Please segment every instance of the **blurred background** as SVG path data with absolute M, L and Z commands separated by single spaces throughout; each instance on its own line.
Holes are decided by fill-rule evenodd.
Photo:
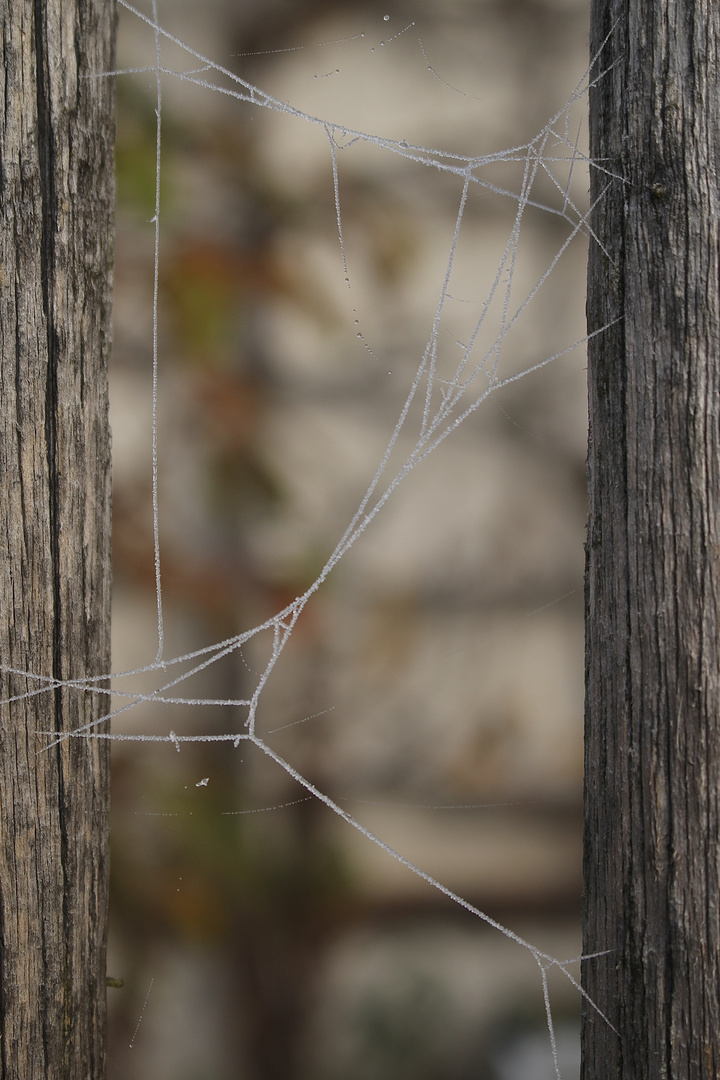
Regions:
M 495 394 L 408 478 L 307 607 L 262 695 L 257 730 L 274 750 L 385 842 L 473 904 L 547 953 L 565 960 L 580 953 L 583 624 L 582 583 L 585 510 L 585 360 L 582 346 Z M 158 403 L 159 521 L 167 658 L 187 654 L 263 622 L 311 585 L 354 513 L 379 462 L 431 333 L 458 212 L 462 181 L 364 142 L 337 153 L 346 270 L 340 248 L 328 138 L 322 127 L 165 76 L 163 80 Z M 531 954 L 472 916 L 365 839 L 248 744 L 115 743 L 113 753 L 111 975 L 109 1073 L 112 1080 L 544 1080 L 554 1075 L 539 969 Z M 307 0 L 158 0 L 160 24 L 181 40 L 282 102 L 346 127 L 457 154 L 487 154 L 528 143 L 563 106 L 587 68 L 586 0 Z M 111 386 L 114 468 L 113 670 L 151 665 L 157 650 L 152 503 L 152 325 L 156 83 L 152 72 L 118 77 L 115 339 Z M 456 252 L 441 350 L 458 357 L 499 266 L 518 203 L 486 188 L 471 192 Z M 500 375 L 517 373 L 584 337 L 585 242 L 578 236 L 504 342 Z M 240 732 L 247 709 L 140 705 L 115 721 L 114 731 L 128 734 Z M 178 688 L 182 696 L 235 700 L 251 694 L 270 647 L 261 635 Z M 562 216 L 526 208 L 515 274 L 514 307 L 531 291 L 572 229 Z M 555 969 L 549 983 L 563 1080 L 579 1075 L 579 995 Z M 153 66 L 156 45 L 149 25 L 121 10 L 118 68 Z M 487 167 L 487 182 L 519 192 L 524 162 Z M 161 62 L 181 72 L 201 66 L 165 40 Z M 583 98 L 572 111 L 568 139 L 585 143 Z M 562 204 L 563 194 L 542 174 L 535 194 Z M 576 166 L 572 198 L 585 210 L 587 179 Z M 133 689 L 158 685 L 149 675 L 135 678 Z

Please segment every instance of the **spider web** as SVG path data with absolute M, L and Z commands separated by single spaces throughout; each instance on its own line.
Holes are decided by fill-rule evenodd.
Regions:
M 144 27 L 154 43 L 153 65 L 101 74 L 97 77 L 154 78 L 156 139 L 152 314 L 151 496 L 156 612 L 156 651 L 152 661 L 132 670 L 113 672 L 110 691 L 102 685 L 107 676 L 61 684 L 38 673 L 26 673 L 36 688 L 30 694 L 49 693 L 59 685 L 112 698 L 104 717 L 70 734 L 45 732 L 46 749 L 67 737 L 170 745 L 177 751 L 191 743 L 225 743 L 260 754 L 345 823 L 412 874 L 530 954 L 537 966 L 555 1074 L 561 1076 L 547 978 L 555 968 L 582 994 L 575 972 L 580 957 L 558 960 L 484 912 L 374 833 L 272 745 L 273 733 L 313 717 L 300 717 L 281 724 L 272 710 L 264 710 L 268 686 L 282 678 L 283 660 L 303 614 L 356 547 L 361 548 L 409 479 L 473 420 L 480 409 L 504 402 L 503 392 L 583 348 L 584 337 L 545 355 L 533 355 L 534 340 L 521 330 L 572 244 L 590 237 L 589 213 L 578 188 L 589 164 L 581 148 L 578 114 L 591 79 L 603 77 L 594 63 L 562 106 L 526 143 L 490 153 L 451 152 L 347 124 L 266 91 L 188 45 L 160 23 L 155 0 L 149 13 L 120 0 L 122 10 Z M 307 587 L 259 624 L 174 656 L 167 648 L 161 510 L 162 441 L 160 433 L 161 340 L 159 310 L 163 208 L 161 195 L 164 101 L 174 88 L 224 97 L 230 109 L 271 112 L 284 127 L 324 139 L 328 198 L 334 220 L 339 305 L 345 310 L 347 337 L 356 339 L 352 362 L 379 379 L 391 362 L 388 397 L 397 407 L 375 466 L 342 528 Z M 395 160 L 401 192 L 410 171 L 438 176 L 445 200 L 454 200 L 454 223 L 445 244 L 444 263 L 434 268 L 434 301 L 424 320 L 425 341 L 419 348 L 398 343 L 391 361 L 380 355 L 357 269 L 358 236 L 349 231 L 343 180 L 352 159 L 356 170 L 378 154 Z M 422 69 L 446 91 L 467 103 L 475 98 L 434 66 L 417 26 L 411 21 L 372 44 L 362 31 L 325 47 L 360 46 L 365 54 L 402 46 L 422 57 Z M 490 277 L 477 267 L 469 221 L 488 200 L 504 206 L 508 224 Z M 187 683 L 215 669 L 230 658 L 239 658 L 251 688 L 244 696 L 190 696 L 183 692 Z M 526 226 L 531 215 L 550 215 L 558 225 L 556 249 L 538 274 L 523 267 Z M 124 722 L 141 706 L 177 716 L 167 730 L 123 731 Z M 200 709 L 225 709 L 224 730 L 196 730 L 191 724 Z M 331 66 L 312 80 L 328 87 L 341 70 Z M 101 730 L 112 719 L 113 731 Z M 381 126 L 391 130 L 392 117 Z

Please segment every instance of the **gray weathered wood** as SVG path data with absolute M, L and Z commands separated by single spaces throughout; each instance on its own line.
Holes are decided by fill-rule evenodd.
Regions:
M 588 285 L 588 319 L 590 331 L 617 317 L 620 321 L 592 341 L 589 350 L 589 519 L 587 552 L 586 791 L 584 952 L 610 950 L 606 956 L 584 962 L 584 986 L 618 1031 L 618 1035 L 586 1006 L 583 1028 L 584 1080 L 688 1079 L 720 1077 L 720 235 L 720 6 L 713 0 L 592 0 L 591 52 L 610 34 L 597 67 L 607 69 L 590 96 L 591 155 L 601 167 L 592 171 L 592 199 L 609 184 L 593 215 L 593 228 L 605 250 L 591 243 Z M 602 168 L 623 178 L 613 182 Z
M 0 843 L 0 1076 L 9 1080 L 90 1080 L 104 1075 L 109 776 L 107 742 L 70 739 L 42 752 L 51 740 L 37 732 L 78 729 L 104 713 L 107 698 L 64 687 L 26 697 L 47 684 L 42 680 L 82 678 L 109 672 L 110 538 L 110 451 L 107 400 L 107 370 L 110 336 L 113 201 L 113 80 L 92 76 L 113 67 L 115 14 L 113 0 L 1 0 L 0 13 L 3 78 L 0 82 L 0 589 Z

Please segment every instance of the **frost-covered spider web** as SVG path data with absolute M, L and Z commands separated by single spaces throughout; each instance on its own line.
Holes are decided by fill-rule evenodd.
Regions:
M 155 133 L 154 208 L 133 235 L 151 241 L 153 272 L 135 287 L 148 318 L 137 317 L 138 366 L 145 365 L 146 397 L 131 406 L 145 425 L 134 437 L 146 469 L 151 545 L 130 556 L 153 570 L 155 606 L 153 655 L 114 675 L 108 712 L 74 736 L 153 745 L 183 754 L 199 748 L 270 766 L 264 786 L 243 780 L 247 801 L 238 811 L 229 792 L 215 808 L 217 832 L 237 816 L 293 806 L 320 806 L 409 874 L 522 950 L 537 967 L 537 992 L 547 1024 L 551 1074 L 561 1075 L 548 979 L 559 972 L 578 996 L 578 958 L 557 957 L 486 911 L 412 854 L 419 845 L 386 840 L 373 804 L 337 781 L 375 772 L 383 779 L 370 794 L 418 795 L 430 770 L 417 764 L 410 780 L 409 728 L 422 739 L 427 757 L 459 764 L 468 735 L 467 692 L 453 691 L 459 664 L 472 667 L 479 682 L 492 682 L 493 623 L 480 641 L 463 617 L 432 645 L 420 644 L 415 668 L 402 660 L 417 607 L 429 602 L 408 573 L 413 562 L 434 567 L 427 594 L 442 580 L 448 596 L 488 606 L 512 589 L 516 566 L 502 550 L 536 527 L 536 516 L 518 513 L 513 536 L 497 535 L 492 510 L 518 463 L 498 469 L 491 443 L 475 440 L 482 423 L 558 448 L 565 434 L 549 435 L 561 384 L 552 382 L 549 397 L 536 388 L 564 365 L 582 385 L 583 351 L 582 310 L 562 325 L 547 297 L 559 279 L 560 302 L 589 234 L 582 118 L 591 69 L 534 135 L 502 150 L 481 146 L 473 120 L 488 111 L 487 98 L 469 63 L 450 64 L 422 18 L 361 12 L 336 34 L 298 31 L 300 44 L 278 45 L 277 88 L 245 76 L 264 50 L 212 60 L 173 28 L 173 11 L 119 2 L 123 16 L 148 57 L 112 75 L 119 81 L 152 90 Z M 266 474 L 257 483 L 266 494 L 250 501 L 249 552 L 231 548 L 238 570 L 269 552 L 264 590 L 226 600 L 222 577 L 216 604 L 227 632 L 183 648 L 185 608 L 217 587 L 210 575 L 196 584 L 177 566 L 178 532 L 203 555 L 209 537 L 186 504 L 207 497 L 189 436 L 167 419 L 173 407 L 193 421 L 193 388 L 211 396 L 210 424 L 227 425 L 224 466 L 247 451 L 236 425 L 259 426 L 247 409 L 259 385 L 281 384 L 284 394 L 260 425 Z M 259 204 L 268 222 L 285 215 L 292 227 L 283 235 L 261 222 L 248 264 L 224 263 L 206 237 L 214 199 L 221 203 L 217 217 L 233 230 L 229 180 L 212 189 L 178 136 L 181 181 L 165 196 L 167 149 L 190 101 L 219 101 L 226 132 L 243 126 L 234 154 L 257 153 L 277 186 Z M 196 302 L 185 282 L 211 266 L 200 283 L 209 293 L 197 317 L 211 319 L 228 277 L 253 312 L 242 348 L 266 353 L 262 379 L 237 384 L 230 359 L 219 364 L 211 384 L 190 378 L 177 396 L 165 372 L 184 348 Z M 362 675 L 342 689 L 328 671 L 345 665 L 349 652 L 370 650 L 365 676 L 378 664 L 387 669 L 371 702 Z M 298 656 L 321 638 L 316 624 L 340 616 L 350 627 L 325 630 L 320 684 L 310 687 Z M 373 587 L 391 598 L 393 611 L 380 634 L 357 597 Z M 547 593 L 530 589 L 523 616 L 565 601 L 577 578 Z M 181 209 L 198 220 L 185 245 L 166 250 L 165 232 Z M 256 503 L 292 481 L 297 483 L 288 514 L 258 513 Z M 436 107 L 420 137 L 408 100 L 429 84 Z M 175 816 L 188 828 L 201 803 L 180 808 L 157 797 L 143 816 Z M 516 799 L 529 778 L 509 750 L 516 778 L 504 789 L 485 782 L 480 790 Z M 232 321 L 229 334 L 206 331 L 216 352 L 231 358 L 241 330 Z M 201 799 L 216 785 L 215 758 L 185 789 Z M 410 547 L 405 522 L 420 502 L 422 535 Z M 471 568 L 486 533 L 496 536 L 479 560 L 485 579 L 478 583 Z M 162 334 L 168 296 L 177 307 L 169 345 Z M 221 135 L 209 152 L 231 173 Z M 472 782 L 464 777 L 461 806 L 472 809 Z M 378 161 L 383 161 L 384 194 L 373 191 Z M 222 544 L 206 564 L 233 562 Z M 243 401 L 226 422 L 223 411 L 236 393 Z M 85 693 L 105 693 L 99 681 L 81 684 Z M 392 765 L 382 765 L 383 744 L 393 746 Z M 473 523 L 469 535 L 458 536 L 463 515 Z M 228 507 L 227 535 L 240 526 Z M 311 478 L 320 467 L 327 470 L 318 490 Z M 542 551 L 558 540 L 549 528 Z M 331 747 L 344 764 L 337 772 Z M 367 642 L 378 633 L 377 654 Z

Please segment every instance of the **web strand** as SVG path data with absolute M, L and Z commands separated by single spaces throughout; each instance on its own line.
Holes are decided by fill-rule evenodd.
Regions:
M 153 275 L 153 295 L 152 318 L 153 327 L 152 348 L 152 493 L 153 539 L 155 570 L 158 644 L 155 663 L 162 664 L 164 648 L 164 627 L 160 556 L 158 475 L 158 304 L 159 290 L 161 146 L 162 92 L 161 35 L 158 19 L 157 0 L 152 0 L 152 10 L 156 60 L 156 150 L 155 173 L 154 242 Z

